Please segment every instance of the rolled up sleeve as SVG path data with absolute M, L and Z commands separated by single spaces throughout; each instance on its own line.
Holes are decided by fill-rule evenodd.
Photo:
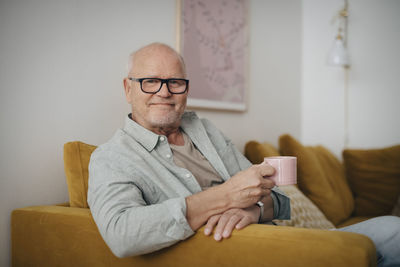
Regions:
M 114 254 L 118 257 L 126 257 L 148 253 L 169 246 L 194 234 L 186 219 L 186 203 L 184 197 L 172 198 L 156 204 L 148 205 L 143 198 L 141 189 L 134 183 L 131 174 L 129 178 L 122 172 L 115 171 L 109 164 L 99 161 L 95 157 L 91 159 L 89 170 L 90 174 L 88 196 L 88 202 L 94 219 L 103 238 Z
M 271 196 L 273 200 L 273 208 L 274 210 L 273 215 L 273 219 L 288 220 L 291 218 L 290 209 L 290 198 L 287 197 L 278 187 L 274 187 L 271 191 Z

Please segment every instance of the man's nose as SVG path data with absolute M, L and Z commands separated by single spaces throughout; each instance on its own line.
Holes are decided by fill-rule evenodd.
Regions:
M 169 91 L 167 85 L 167 83 L 163 83 L 160 89 L 156 94 L 161 97 L 170 97 L 172 95 Z

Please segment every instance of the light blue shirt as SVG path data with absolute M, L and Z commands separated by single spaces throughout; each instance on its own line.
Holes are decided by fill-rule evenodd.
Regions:
M 200 185 L 189 170 L 178 167 L 173 160 L 173 155 L 166 136 L 156 134 L 146 129 L 127 117 L 124 128 L 118 130 L 108 142 L 98 147 L 92 154 L 89 166 L 89 178 L 88 201 L 93 217 L 103 238 L 116 256 L 123 257 L 148 253 L 169 246 L 194 234 L 186 219 L 186 206 L 185 197 L 201 191 Z M 198 118 L 194 112 L 186 112 L 182 117 L 181 128 L 190 138 L 197 148 L 225 181 L 240 171 L 248 168 L 252 165 L 222 133 L 207 120 Z M 275 187 L 271 194 L 274 204 L 274 219 L 290 219 L 290 201 L 280 190 Z

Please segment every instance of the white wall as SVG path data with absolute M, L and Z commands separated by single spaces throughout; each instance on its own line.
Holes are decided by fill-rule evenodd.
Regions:
M 79 140 L 93 144 L 100 144 L 106 141 L 123 122 L 123 117 L 130 110 L 123 97 L 122 80 L 125 73 L 126 58 L 130 51 L 155 40 L 175 46 L 175 0 L 134 1 L 130 0 L 108 1 L 85 0 L 81 1 L 44 0 L 22 1 L 2 0 L 0 4 L 0 123 L 1 127 L 0 152 L 0 266 L 8 266 L 10 261 L 9 222 L 12 209 L 26 206 L 58 203 L 68 201 L 68 196 L 63 168 L 62 147 L 66 141 Z M 209 117 L 242 149 L 245 142 L 250 139 L 276 143 L 277 137 L 284 132 L 288 132 L 299 138 L 300 134 L 300 114 L 301 4 L 298 0 L 284 1 L 269 1 L 255 0 L 251 2 L 250 19 L 250 52 L 251 56 L 250 75 L 249 110 L 243 113 L 212 111 L 201 111 L 199 115 Z
M 348 45 L 351 62 L 351 67 L 349 72 L 348 115 L 349 120 L 348 133 L 348 148 L 377 148 L 400 143 L 400 121 L 398 117 L 400 110 L 399 100 L 400 96 L 399 82 L 400 72 L 399 64 L 400 60 L 400 18 L 400 1 L 394 0 L 379 1 L 375 0 L 349 0 L 349 34 Z M 344 72 L 341 68 L 327 66 L 326 61 L 327 54 L 336 33 L 337 27 L 331 24 L 331 19 L 343 5 L 343 0 L 326 1 L 312 0 L 303 0 L 303 43 L 302 124 L 302 141 L 307 144 L 322 144 L 326 146 L 339 156 L 344 146 Z
M 171 45 L 175 45 L 175 4 L 175 0 L 143 1 L 102 1 L 88 0 L 82 1 L 36 0 L 34 1 L 2 1 L 0 5 L 0 44 L 1 131 L 0 146 L 1 150 L 0 234 L 0 266 L 7 266 L 9 261 L 9 222 L 11 210 L 22 206 L 49 204 L 64 202 L 68 200 L 62 157 L 63 145 L 66 141 L 79 140 L 94 144 L 105 142 L 122 123 L 125 115 L 129 110 L 123 96 L 122 79 L 125 74 L 126 59 L 131 50 L 150 42 L 161 41 Z M 154 5 L 159 8 L 153 18 L 146 15 L 154 13 Z

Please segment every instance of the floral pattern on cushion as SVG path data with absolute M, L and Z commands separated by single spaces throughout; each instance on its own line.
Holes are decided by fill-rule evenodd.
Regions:
M 277 225 L 299 227 L 303 228 L 326 229 L 334 229 L 335 227 L 325 216 L 312 201 L 305 196 L 295 185 L 290 185 L 286 186 L 280 186 L 279 188 L 290 198 L 291 212 L 291 220 L 273 220 Z

